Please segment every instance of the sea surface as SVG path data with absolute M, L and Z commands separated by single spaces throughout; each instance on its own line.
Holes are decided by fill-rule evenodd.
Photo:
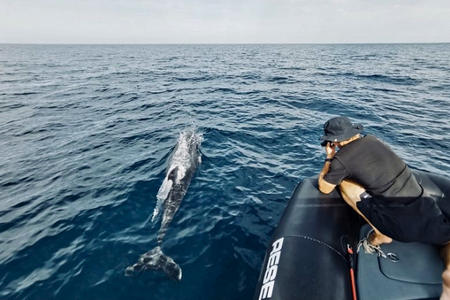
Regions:
M 295 186 L 304 178 L 317 175 L 326 155 L 319 142 L 323 124 L 330 117 L 344 115 L 364 125 L 365 133 L 375 135 L 387 143 L 413 168 L 448 176 L 450 168 L 450 44 L 352 44 L 348 45 L 0 45 L 0 299 L 36 300 L 193 299 L 251 299 L 270 237 Z M 159 223 L 151 221 L 158 190 L 164 178 L 168 161 L 181 131 L 193 129 L 204 137 L 201 145 L 202 161 L 161 246 L 183 269 L 183 279 L 179 282 L 169 279 L 161 272 L 145 272 L 135 277 L 124 277 L 124 270 L 143 253 L 155 247 Z

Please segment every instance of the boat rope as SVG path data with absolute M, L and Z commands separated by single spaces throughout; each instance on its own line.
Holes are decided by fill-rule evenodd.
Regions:
M 391 260 L 393 262 L 397 262 L 399 261 L 399 257 L 394 253 L 390 252 L 386 253 L 382 250 L 380 245 L 374 245 L 370 243 L 369 239 L 370 235 L 375 231 L 371 228 L 364 238 L 359 241 L 357 247 L 357 251 L 355 252 L 359 253 L 361 249 L 362 248 L 363 248 L 365 253 L 370 254 L 377 254 L 378 257 L 382 257 L 382 258 Z
M 354 254 L 353 250 L 350 244 L 347 244 L 347 251 L 349 258 L 350 277 L 352 290 L 352 298 L 353 300 L 357 300 L 357 287 L 355 277 L 355 266 L 354 257 L 353 259 Z

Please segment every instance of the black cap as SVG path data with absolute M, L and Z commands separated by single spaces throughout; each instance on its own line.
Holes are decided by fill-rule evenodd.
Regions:
M 348 139 L 361 132 L 364 127 L 360 124 L 352 124 L 350 120 L 346 117 L 340 116 L 341 117 L 336 117 L 329 120 L 324 124 L 324 136 L 321 137 L 322 142 L 322 146 L 325 146 L 327 142 L 340 142 Z

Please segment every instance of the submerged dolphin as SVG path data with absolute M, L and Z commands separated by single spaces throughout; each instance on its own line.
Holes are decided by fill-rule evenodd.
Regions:
M 128 275 L 145 270 L 156 270 L 160 269 L 166 273 L 169 277 L 179 280 L 182 278 L 182 271 L 178 264 L 171 258 L 167 256 L 162 252 L 161 247 L 163 239 L 174 216 L 179 207 L 182 200 L 185 195 L 197 167 L 201 163 L 201 158 L 199 148 L 202 140 L 202 136 L 192 131 L 181 132 L 179 137 L 168 166 L 166 176 L 157 194 L 157 203 L 151 220 L 154 221 L 158 215 L 162 205 L 164 205 L 164 210 L 160 228 L 158 233 L 157 240 L 158 246 L 151 250 L 141 255 L 138 262 L 126 268 L 125 274 Z

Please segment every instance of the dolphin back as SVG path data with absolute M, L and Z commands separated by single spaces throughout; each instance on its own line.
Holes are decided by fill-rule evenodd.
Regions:
M 159 245 L 157 247 L 141 255 L 138 261 L 134 264 L 126 268 L 125 273 L 126 276 L 133 276 L 147 270 L 160 270 L 164 272 L 168 277 L 179 281 L 182 277 L 182 271 L 179 265 L 170 257 L 165 255 L 161 249 Z
M 201 161 L 201 157 L 199 149 L 200 145 L 203 140 L 203 135 L 189 130 L 181 132 L 179 136 L 168 165 L 166 175 L 158 191 L 156 204 L 152 216 L 152 222 L 155 222 L 163 205 L 171 206 L 172 215 L 167 218 L 168 222 L 165 222 L 164 227 L 168 226 L 179 204 L 184 196 L 189 185 L 192 177 L 198 165 Z M 169 196 L 172 192 L 176 192 L 171 194 L 177 201 L 177 207 L 174 209 L 173 205 L 165 202 L 170 201 Z M 167 217 L 167 212 L 165 214 Z

